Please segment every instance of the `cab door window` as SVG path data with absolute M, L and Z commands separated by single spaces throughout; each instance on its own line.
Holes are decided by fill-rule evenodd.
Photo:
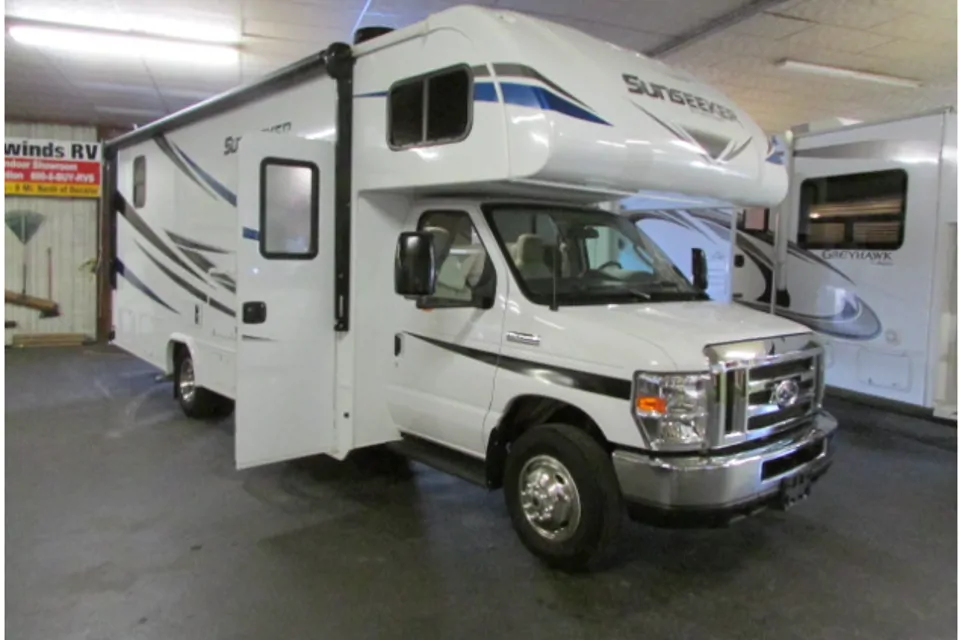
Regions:
M 474 307 L 489 308 L 492 304 L 496 288 L 495 270 L 484 245 L 468 214 L 462 211 L 436 210 L 426 212 L 418 219 L 418 230 L 430 233 L 433 238 L 437 276 L 434 294 L 419 301 L 418 305 L 422 308 L 451 307 Z

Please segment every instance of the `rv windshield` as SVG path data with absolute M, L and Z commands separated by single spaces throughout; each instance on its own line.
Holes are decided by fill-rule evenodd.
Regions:
M 582 305 L 633 302 L 658 302 L 709 299 L 705 292 L 695 288 L 654 242 L 626 218 L 601 210 L 518 204 L 514 205 L 491 205 L 485 208 L 486 217 L 525 295 L 534 303 L 549 305 L 554 301 L 560 305 Z

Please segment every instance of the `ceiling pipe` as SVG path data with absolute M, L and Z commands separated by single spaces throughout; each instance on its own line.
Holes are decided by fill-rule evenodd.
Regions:
M 751 0 L 737 9 L 728 12 L 701 25 L 688 30 L 668 40 L 662 44 L 645 51 L 644 55 L 654 59 L 690 46 L 703 39 L 726 29 L 764 11 L 768 11 L 789 0 Z

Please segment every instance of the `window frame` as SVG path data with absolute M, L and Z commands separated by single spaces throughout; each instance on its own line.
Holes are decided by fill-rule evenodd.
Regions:
M 458 143 L 468 138 L 472 129 L 474 118 L 474 75 L 471 66 L 465 63 L 459 63 L 394 81 L 386 91 L 386 120 L 385 135 L 388 148 L 393 151 L 400 151 L 418 148 L 425 148 Z M 429 94 L 429 78 L 462 69 L 467 74 L 467 119 L 466 126 L 462 135 L 454 138 L 444 138 L 433 141 L 425 140 L 428 132 Z M 414 143 L 402 145 L 394 145 L 392 139 L 392 94 L 398 87 L 423 81 L 423 89 L 422 138 L 418 143 Z
M 909 191 L 909 173 L 904 168 L 896 168 L 882 169 L 841 174 L 833 174 L 806 178 L 800 183 L 799 190 L 798 215 L 796 234 L 796 245 L 802 249 L 816 251 L 840 251 L 844 250 L 877 251 L 897 251 L 904 245 Z M 805 195 L 807 182 L 812 189 L 817 190 L 816 181 L 871 175 L 877 174 L 902 174 L 901 208 L 897 214 L 888 214 L 833 217 L 818 219 L 813 223 L 839 223 L 843 225 L 843 241 L 838 244 L 813 243 L 806 239 L 810 222 L 808 214 L 811 207 Z M 894 219 L 899 222 L 899 231 L 898 238 L 894 246 L 890 244 L 863 246 L 851 239 L 856 222 L 890 221 Z
M 480 234 L 479 229 L 468 210 L 452 208 L 448 209 L 439 208 L 425 210 L 421 212 L 417 219 L 416 230 L 421 233 L 424 228 L 424 221 L 429 215 L 442 214 L 459 214 L 466 217 L 486 256 L 486 263 L 492 271 L 492 295 L 485 305 L 474 297 L 470 301 L 447 300 L 442 298 L 438 299 L 434 296 L 421 296 L 415 301 L 418 309 L 436 309 L 469 308 L 488 309 L 492 308 L 498 285 L 498 275 L 495 263 L 490 252 Z M 436 266 L 438 278 L 440 264 Z
M 133 161 L 133 187 L 132 191 L 133 199 L 133 206 L 137 208 L 144 207 L 146 201 L 147 167 L 146 156 L 142 154 L 135 157 Z M 138 181 L 138 168 L 142 168 L 142 181 Z
M 258 247 L 260 255 L 264 258 L 270 260 L 313 260 L 318 254 L 318 240 L 320 172 L 318 165 L 311 161 L 269 156 L 264 158 L 260 161 L 259 174 L 259 222 Z M 304 253 L 276 252 L 268 251 L 266 247 L 267 229 L 266 223 L 267 171 L 268 166 L 300 167 L 310 169 L 312 175 L 310 211 L 310 244 L 309 251 Z

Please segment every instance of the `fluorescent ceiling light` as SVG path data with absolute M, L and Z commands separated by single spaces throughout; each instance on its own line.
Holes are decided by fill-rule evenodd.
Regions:
M 67 51 L 120 56 L 128 58 L 143 58 L 208 65 L 229 65 L 237 62 L 239 54 L 237 47 L 159 38 L 121 33 L 111 33 L 103 31 L 89 31 L 69 28 L 17 25 L 10 27 L 9 32 L 12 38 L 22 44 Z
M 920 88 L 923 84 L 916 80 L 843 68 L 784 59 L 775 64 L 784 69 L 840 78 L 853 79 L 909 88 Z
M 240 30 L 236 24 L 225 26 L 221 20 L 214 24 L 208 21 L 201 21 L 171 18 L 155 14 L 122 12 L 118 10 L 109 11 L 85 9 L 73 7 L 31 7 L 17 7 L 23 10 L 14 19 L 21 22 L 28 22 L 38 26 L 57 26 L 123 32 L 157 35 L 172 38 L 220 43 L 237 43 L 240 39 Z

